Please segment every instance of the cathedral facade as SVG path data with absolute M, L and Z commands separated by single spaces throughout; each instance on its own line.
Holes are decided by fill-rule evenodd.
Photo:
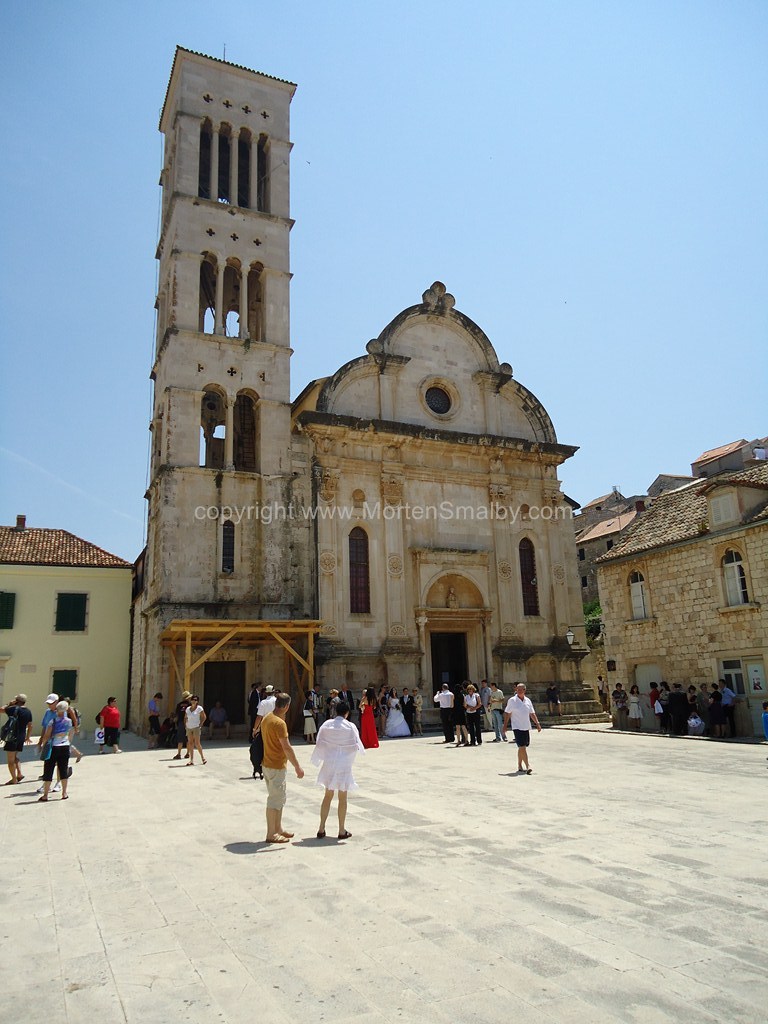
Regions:
M 236 725 L 252 683 L 276 683 L 301 696 L 312 682 L 357 690 L 382 683 L 430 690 L 445 681 L 495 679 L 503 688 L 524 680 L 535 691 L 557 681 L 566 702 L 592 701 L 579 669 L 586 650 L 569 500 L 561 493 L 557 468 L 577 449 L 558 443 L 551 419 L 533 394 L 518 382 L 480 327 L 459 310 L 440 281 L 386 325 L 362 355 L 290 398 L 289 111 L 294 84 L 178 48 L 159 125 L 165 137 L 159 279 L 147 547 L 137 566 L 134 607 L 131 700 L 138 710 L 158 687 L 173 704 L 182 688 L 197 691 L 207 705 L 222 698 Z

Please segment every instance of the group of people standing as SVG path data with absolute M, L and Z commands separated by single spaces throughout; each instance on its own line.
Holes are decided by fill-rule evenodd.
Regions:
M 667 682 L 652 683 L 650 691 L 645 695 L 634 683 L 627 692 L 620 682 L 611 693 L 611 709 L 615 728 L 639 731 L 647 713 L 653 716 L 661 733 L 672 735 L 707 735 L 713 738 L 726 738 L 726 727 L 731 738 L 736 736 L 735 711 L 737 696 L 723 678 L 716 683 L 696 685 L 691 684 L 684 690 L 682 684 L 676 682 L 671 688 Z
M 434 701 L 439 707 L 445 743 L 455 742 L 456 746 L 466 746 L 470 747 L 482 745 L 482 730 L 485 715 L 490 714 L 493 722 L 497 742 L 502 740 L 502 721 L 503 695 L 495 683 L 488 684 L 486 680 L 482 680 L 478 688 L 471 681 L 466 680 L 452 686 L 445 682 L 434 696 Z

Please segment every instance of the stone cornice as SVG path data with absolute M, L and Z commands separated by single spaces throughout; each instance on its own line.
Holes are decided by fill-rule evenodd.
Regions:
M 493 449 L 518 452 L 521 456 L 559 465 L 578 451 L 578 447 L 549 442 L 540 442 L 499 435 L 454 431 L 417 424 L 382 420 L 375 418 L 361 418 L 345 415 L 305 410 L 294 420 L 300 427 L 312 433 L 311 427 L 320 427 L 324 430 L 341 433 L 351 431 L 359 433 L 387 437 L 405 437 L 421 441 L 443 443 L 470 448 L 486 453 Z

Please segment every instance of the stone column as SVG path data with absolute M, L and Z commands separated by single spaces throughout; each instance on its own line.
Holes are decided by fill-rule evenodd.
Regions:
M 230 174 L 229 178 L 230 200 L 230 205 L 234 206 L 238 205 L 238 136 L 233 129 L 230 136 Z
M 215 320 L 214 333 L 220 335 L 224 333 L 223 302 L 223 296 L 225 265 L 221 256 L 217 256 L 216 296 L 215 303 Z
M 249 167 L 250 171 L 249 190 L 249 208 L 253 210 L 258 210 L 257 198 L 258 194 L 258 135 L 251 137 L 250 150 L 250 162 Z
M 423 688 L 426 684 L 427 678 L 427 655 L 426 648 L 425 627 L 428 620 L 426 614 L 417 615 L 416 622 L 418 631 L 420 654 L 420 682 Z M 429 691 L 429 686 L 424 695 Z
M 485 668 L 484 676 L 489 682 L 493 677 L 493 658 L 492 654 L 490 630 L 492 616 L 491 613 L 487 613 L 482 616 L 481 622 L 483 635 L 484 648 Z
M 214 202 L 218 201 L 219 154 L 219 129 L 213 126 L 211 134 L 210 197 Z
M 234 410 L 235 398 L 230 399 L 227 395 L 225 414 L 225 434 L 224 457 L 224 467 L 226 471 L 232 471 L 234 468 L 234 460 L 233 456 L 234 446 Z
M 239 339 L 245 339 L 249 337 L 248 326 L 248 283 L 249 269 L 246 264 L 241 268 L 240 283 L 240 290 L 239 313 L 240 320 L 239 329 Z

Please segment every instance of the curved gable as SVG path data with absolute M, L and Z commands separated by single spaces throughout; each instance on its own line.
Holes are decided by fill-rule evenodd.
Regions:
M 511 366 L 500 361 L 487 335 L 470 318 L 454 308 L 455 300 L 438 281 L 423 294 L 421 303 L 405 309 L 386 326 L 379 336 L 367 345 L 367 354 L 347 363 L 325 381 L 318 396 L 317 411 L 331 414 L 377 419 L 454 431 L 505 436 L 540 442 L 557 442 L 550 418 L 533 394 L 513 379 Z

